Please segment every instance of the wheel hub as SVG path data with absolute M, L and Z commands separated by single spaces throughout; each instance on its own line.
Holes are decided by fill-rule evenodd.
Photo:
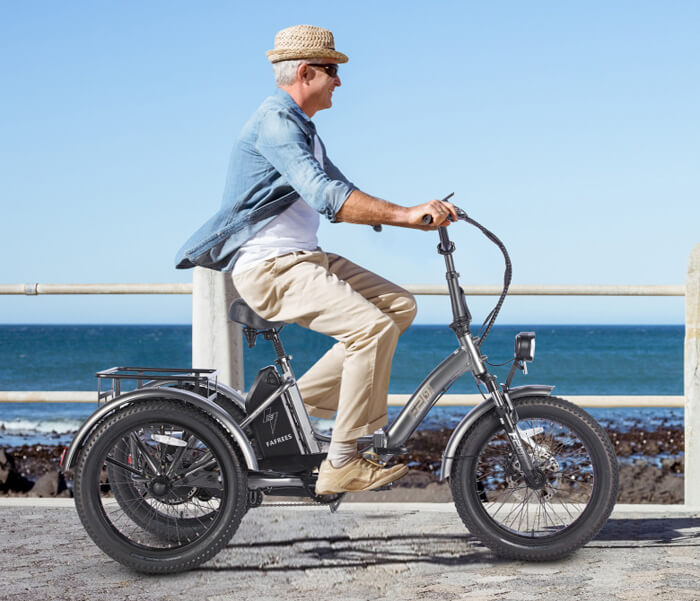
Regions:
M 540 490 L 544 488 L 547 483 L 547 479 L 545 474 L 542 470 L 538 468 L 534 468 L 530 475 L 525 475 L 526 481 L 529 487 L 535 490 Z
M 154 496 L 159 497 L 163 497 L 167 495 L 172 489 L 172 484 L 169 478 L 165 476 L 159 476 L 152 481 L 149 486 L 150 490 Z

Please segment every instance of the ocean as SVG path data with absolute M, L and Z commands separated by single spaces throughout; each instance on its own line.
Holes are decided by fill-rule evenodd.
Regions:
M 514 384 L 556 384 L 555 395 L 683 395 L 683 326 L 504 325 L 494 327 L 483 347 L 491 363 L 498 364 L 512 359 L 514 336 L 518 331 L 537 331 L 535 362 L 528 365 L 528 375 L 517 374 Z M 0 325 L 0 390 L 96 390 L 95 371 L 115 366 L 189 367 L 191 363 L 191 325 Z M 27 444 L 67 444 L 78 426 L 96 408 L 89 404 L 55 403 L 0 403 L 0 447 Z M 433 367 L 456 348 L 456 338 L 447 326 L 414 325 L 401 337 L 393 362 L 390 393 L 411 393 Z M 653 429 L 659 425 L 683 426 L 683 409 L 678 408 L 589 409 L 603 425 L 623 431 L 630 428 Z M 298 377 L 334 343 L 331 339 L 290 324 L 283 329 L 281 337 Z M 255 349 L 244 348 L 245 386 L 250 385 L 261 367 L 273 363 L 274 353 L 271 344 L 259 338 Z M 435 407 L 421 427 L 428 428 L 453 428 L 465 412 L 463 408 Z M 451 388 L 450 393 L 476 393 L 473 378 L 467 373 Z M 504 379 L 509 366 L 493 368 L 500 379 Z M 390 420 L 401 408 L 389 407 Z

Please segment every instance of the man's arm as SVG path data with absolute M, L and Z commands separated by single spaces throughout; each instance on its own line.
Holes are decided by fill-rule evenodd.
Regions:
M 427 230 L 433 230 L 440 226 L 449 226 L 448 214 L 452 214 L 453 218 L 457 219 L 456 211 L 451 203 L 434 200 L 411 207 L 404 207 L 366 194 L 358 189 L 354 189 L 336 214 L 336 221 L 373 225 L 383 224 Z M 422 220 L 427 213 L 433 217 L 433 224 L 426 226 Z
M 283 177 L 290 186 L 313 208 L 324 215 L 331 221 L 336 221 L 335 214 L 356 187 L 345 179 L 332 179 L 323 169 L 314 156 L 308 139 L 294 117 L 287 110 L 267 111 L 261 122 L 254 147 Z

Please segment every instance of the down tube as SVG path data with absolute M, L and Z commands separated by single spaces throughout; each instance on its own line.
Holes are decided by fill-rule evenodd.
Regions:
M 463 374 L 472 370 L 470 357 L 466 349 L 460 347 L 438 365 L 424 380 L 419 387 L 413 394 L 396 419 L 387 430 L 387 442 L 390 449 L 402 446 L 423 420 L 429 411 L 449 387 Z

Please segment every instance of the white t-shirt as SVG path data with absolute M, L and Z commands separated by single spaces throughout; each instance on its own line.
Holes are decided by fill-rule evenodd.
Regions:
M 267 259 L 300 250 L 315 250 L 318 246 L 317 232 L 319 227 L 320 221 L 319 213 L 312 208 L 307 202 L 300 198 L 242 245 L 239 250 L 239 255 L 233 267 L 232 274 L 235 275 L 253 267 L 254 265 Z M 314 141 L 314 155 L 323 168 L 323 156 L 321 146 L 316 135 Z

